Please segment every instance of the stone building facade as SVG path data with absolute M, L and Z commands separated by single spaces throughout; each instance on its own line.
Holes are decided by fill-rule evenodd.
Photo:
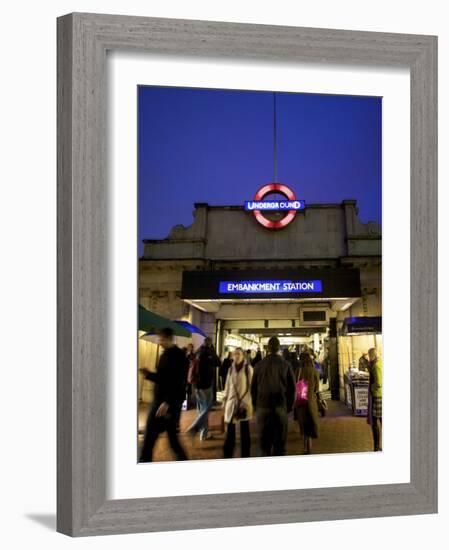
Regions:
M 151 310 L 172 319 L 185 319 L 198 326 L 215 340 L 219 352 L 223 351 L 227 336 L 252 331 L 256 334 L 283 333 L 313 337 L 313 333 L 330 336 L 341 335 L 344 319 L 350 317 L 381 317 L 382 291 L 381 248 L 381 228 L 376 222 L 363 223 L 359 221 L 356 200 L 347 200 L 337 204 L 311 204 L 297 214 L 292 222 L 281 230 L 272 231 L 259 224 L 251 213 L 244 210 L 243 206 L 214 206 L 204 203 L 195 203 L 194 221 L 188 228 L 181 225 L 174 226 L 167 238 L 158 240 L 144 240 L 144 252 L 139 261 L 139 287 L 140 303 Z M 201 287 L 201 275 L 236 279 L 254 274 L 259 279 L 272 279 L 275 273 L 307 275 L 311 279 L 320 277 L 329 288 L 337 288 L 337 292 L 328 291 L 316 296 L 297 295 L 285 297 L 278 295 L 260 297 L 207 295 L 198 288 L 191 295 L 186 287 L 186 271 Z M 339 288 L 333 286 L 333 279 L 344 276 L 346 272 L 356 276 L 360 288 L 351 290 L 345 297 L 344 284 Z M 341 374 L 369 342 L 359 342 L 351 352 L 340 354 L 338 359 Z M 372 344 L 381 345 L 375 337 Z

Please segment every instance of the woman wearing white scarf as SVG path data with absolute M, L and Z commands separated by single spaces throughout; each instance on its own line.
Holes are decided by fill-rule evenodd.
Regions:
M 224 420 L 227 426 L 226 437 L 223 450 L 225 458 L 232 458 L 234 452 L 236 437 L 236 425 L 240 424 L 241 454 L 242 457 L 249 457 L 251 444 L 249 421 L 253 414 L 253 410 L 250 390 L 253 371 L 252 367 L 245 359 L 242 348 L 236 348 L 233 354 L 233 363 L 229 370 L 226 380 L 223 403 L 224 413 Z

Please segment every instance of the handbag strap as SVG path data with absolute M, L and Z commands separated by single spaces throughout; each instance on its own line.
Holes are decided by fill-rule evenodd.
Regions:
M 237 397 L 237 400 L 239 404 L 242 402 L 244 397 L 245 397 L 249 390 L 249 370 L 248 364 L 244 365 L 246 377 L 246 389 L 242 396 L 240 396 L 234 379 L 233 378 L 231 373 L 231 378 L 235 393 Z M 238 376 L 239 372 L 236 368 L 234 363 L 233 367 L 234 367 L 235 372 L 236 376 Z

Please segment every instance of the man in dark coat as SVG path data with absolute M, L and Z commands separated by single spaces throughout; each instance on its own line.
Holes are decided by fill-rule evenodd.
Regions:
M 177 425 L 181 410 L 182 404 L 186 396 L 186 385 L 189 362 L 184 352 L 174 344 L 172 328 L 163 328 L 159 333 L 159 343 L 164 349 L 158 363 L 156 372 L 152 372 L 145 368 L 141 369 L 146 378 L 154 382 L 154 400 L 149 412 L 146 427 L 143 445 L 141 451 L 140 462 L 151 462 L 154 445 L 160 434 L 166 431 L 168 436 L 169 442 L 177 460 L 186 460 L 187 456 L 178 439 L 177 430 Z
M 268 343 L 268 355 L 255 366 L 251 386 L 251 395 L 254 408 L 256 412 L 256 418 L 259 452 L 261 456 L 285 456 L 288 425 L 288 414 L 292 409 L 295 401 L 296 387 L 294 376 L 290 365 L 279 355 L 280 343 L 278 337 L 271 337 Z

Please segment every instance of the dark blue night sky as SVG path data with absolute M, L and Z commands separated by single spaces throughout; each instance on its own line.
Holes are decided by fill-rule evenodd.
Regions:
M 165 238 L 174 224 L 191 225 L 194 201 L 217 205 L 236 205 L 252 198 L 260 185 L 273 181 L 273 94 L 269 92 L 253 92 L 140 86 L 138 90 L 138 107 L 139 247 L 143 238 Z M 277 93 L 277 123 L 278 181 L 292 187 L 298 197 L 309 203 L 331 203 L 349 199 L 357 199 L 361 221 L 381 221 L 381 98 L 302 94 Z

